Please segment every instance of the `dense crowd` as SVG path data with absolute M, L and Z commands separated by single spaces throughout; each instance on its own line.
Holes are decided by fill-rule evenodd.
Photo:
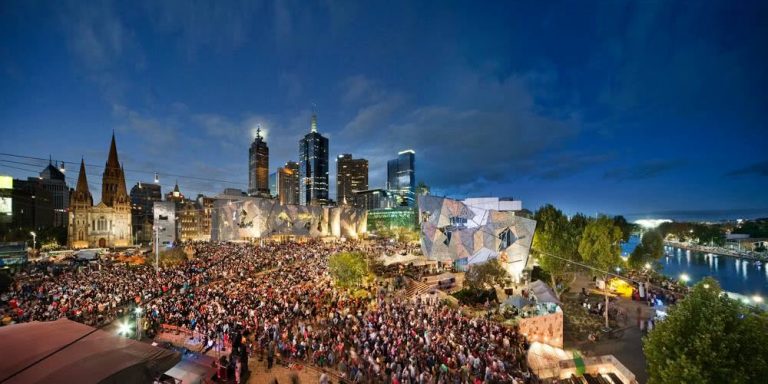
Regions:
M 362 246 L 355 242 L 314 242 L 255 245 L 226 243 L 197 243 L 192 245 L 197 257 L 177 267 L 161 269 L 159 276 L 152 267 L 132 267 L 103 261 L 97 269 L 66 270 L 54 275 L 45 271 L 30 272 L 16 280 L 2 309 L 16 321 L 51 320 L 64 316 L 88 323 L 95 323 L 118 315 L 116 309 L 130 300 L 141 304 L 145 314 L 145 329 L 152 335 L 164 324 L 187 329 L 200 339 L 203 352 L 226 345 L 236 364 L 236 380 L 247 368 L 248 355 L 258 353 L 266 357 L 270 367 L 277 361 L 299 361 L 328 369 L 344 379 L 356 383 L 526 383 L 531 377 L 525 365 L 526 340 L 516 330 L 485 319 L 468 317 L 431 296 L 412 299 L 399 298 L 384 282 L 356 291 L 336 289 L 328 273 L 327 258 L 336 252 L 365 249 L 375 254 L 392 247 L 388 245 Z

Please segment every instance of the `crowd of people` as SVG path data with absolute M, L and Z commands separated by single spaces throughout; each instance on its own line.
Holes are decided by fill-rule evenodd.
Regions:
M 276 363 L 302 362 L 334 372 L 339 379 L 356 383 L 523 383 L 532 379 L 524 361 L 528 343 L 516 330 L 482 318 L 472 318 L 438 300 L 434 295 L 410 299 L 400 297 L 383 282 L 355 291 L 339 289 L 334 285 L 327 268 L 328 257 L 336 252 L 369 249 L 377 252 L 390 246 L 362 245 L 356 242 L 333 242 L 311 241 L 304 243 L 267 243 L 262 245 L 229 243 L 191 243 L 196 257 L 178 266 L 161 269 L 158 275 L 152 267 L 130 267 L 102 260 L 96 269 L 67 270 L 54 274 L 39 270 L 20 276 L 3 300 L 3 311 L 10 314 L 14 321 L 51 320 L 64 316 L 87 323 L 97 323 L 120 314 L 115 310 L 128 301 L 143 307 L 145 330 L 151 335 L 170 325 L 186 330 L 199 338 L 202 353 L 215 349 L 231 355 L 222 361 L 219 375 L 233 375 L 237 383 L 248 369 L 248 358 L 256 353 L 267 359 L 269 369 Z

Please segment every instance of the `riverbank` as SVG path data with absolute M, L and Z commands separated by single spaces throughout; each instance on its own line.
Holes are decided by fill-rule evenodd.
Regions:
M 719 247 L 704 246 L 680 242 L 664 241 L 664 245 L 693 251 L 709 253 L 738 258 L 752 260 L 758 260 L 762 262 L 768 261 L 768 257 L 751 252 L 741 251 L 741 252 Z

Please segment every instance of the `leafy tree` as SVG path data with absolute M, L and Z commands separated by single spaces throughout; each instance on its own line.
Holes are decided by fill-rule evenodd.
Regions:
M 359 286 L 362 282 L 364 278 L 368 276 L 369 270 L 365 254 L 358 252 L 343 252 L 332 255 L 329 259 L 328 266 L 331 275 L 339 286 L 344 287 L 348 287 Z
M 579 261 L 578 249 L 577 251 L 580 232 L 570 224 L 568 218 L 550 203 L 538 209 L 533 218 L 537 221 L 537 229 L 534 235 L 533 248 L 538 254 L 540 267 L 548 273 L 550 283 L 558 297 L 575 278 L 575 274 L 569 261 Z
M 498 285 L 504 286 L 510 282 L 510 278 L 507 272 L 498 261 L 497 259 L 492 259 L 485 263 L 472 265 L 466 273 L 464 279 L 463 285 L 471 290 L 483 290 Z
M 657 325 L 644 340 L 643 347 L 647 362 L 650 384 L 685 383 L 752 383 L 765 382 L 768 372 L 768 316 L 763 312 L 754 312 L 743 304 L 724 295 L 717 281 L 711 278 L 706 278 L 697 284 L 687 296 L 670 309 L 668 317 Z
M 613 218 L 614 225 L 620 228 L 622 232 L 622 241 L 627 242 L 631 236 L 632 232 L 635 228 L 635 226 L 627 221 L 622 215 L 618 215 Z
M 578 249 L 584 261 L 596 269 L 593 273 L 597 276 L 601 276 L 605 282 L 605 324 L 608 328 L 608 303 L 607 282 L 609 275 L 622 261 L 620 255 L 620 244 L 622 237 L 621 229 L 617 227 L 613 224 L 613 220 L 605 216 L 601 216 L 589 223 L 586 227 L 582 236 Z
M 172 266 L 179 265 L 188 259 L 188 258 L 182 247 L 175 247 L 170 249 L 160 252 L 159 258 L 159 262 L 161 266 L 166 267 Z M 154 264 L 154 257 L 147 261 Z
M 416 184 L 415 193 L 418 195 L 428 195 L 430 192 L 430 187 L 423 181 L 419 181 L 417 185 Z
M 629 257 L 629 262 L 631 266 L 638 269 L 643 267 L 647 263 L 654 263 L 664 255 L 664 246 L 663 239 L 660 233 L 654 229 L 643 234 L 641 241 Z
M 570 222 L 571 226 L 576 234 L 577 233 L 579 237 L 579 242 L 586 226 L 593 220 L 581 213 L 578 213 L 571 217 Z

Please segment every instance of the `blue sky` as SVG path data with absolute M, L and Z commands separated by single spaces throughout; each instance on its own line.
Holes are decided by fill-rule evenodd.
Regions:
M 4 1 L 0 9 L 0 152 L 75 161 L 98 165 L 105 163 L 111 131 L 115 131 L 129 186 L 159 171 L 165 192 L 181 174 L 220 181 L 178 178 L 182 192 L 214 194 L 225 188 L 247 186 L 247 149 L 257 123 L 267 131 L 271 171 L 297 156 L 299 138 L 308 131 L 313 102 L 317 107 L 320 132 L 329 137 L 331 158 L 343 152 L 370 159 L 370 187 L 383 187 L 387 160 L 408 147 L 417 152 L 417 178 L 430 185 L 435 193 L 457 197 L 476 195 L 515 196 L 532 210 L 549 201 L 569 212 L 644 213 L 722 209 L 768 209 L 768 65 L 768 5 L 764 2 L 597 1 L 593 2 L 459 2 L 259 1 L 68 2 Z M 26 178 L 36 166 L 0 161 L 0 172 Z M 91 188 L 98 199 L 101 168 L 89 167 Z M 69 166 L 70 184 L 75 184 L 74 165 Z

